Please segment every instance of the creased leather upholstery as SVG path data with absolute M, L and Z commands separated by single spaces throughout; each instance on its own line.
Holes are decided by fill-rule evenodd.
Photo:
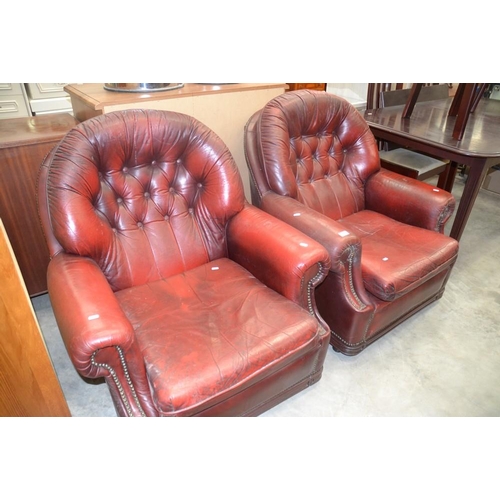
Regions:
M 286 366 L 309 351 L 317 353 L 319 348 L 318 322 L 311 316 L 305 315 L 301 307 L 290 301 L 284 301 L 283 297 L 264 285 L 240 266 L 224 257 L 166 279 L 126 289 L 117 293 L 118 302 L 133 326 L 146 363 L 146 369 L 158 411 L 162 415 L 186 413 L 196 407 L 198 411 L 255 383 L 258 372 L 263 377 Z M 286 316 L 286 322 L 275 314 L 276 309 Z M 162 325 L 173 325 L 169 329 Z
M 364 285 L 369 292 L 384 301 L 393 301 L 420 285 L 444 268 L 449 267 L 449 262 L 455 258 L 456 242 L 451 239 L 443 241 L 442 235 L 438 233 L 395 221 L 381 214 L 368 210 L 363 210 L 343 219 L 339 220 L 346 229 L 359 237 L 362 249 L 362 257 L 361 262 Z
M 48 287 L 56 319 L 72 362 L 82 376 L 92 378 L 105 377 L 119 415 L 134 416 L 256 415 L 320 379 L 329 337 L 329 329 L 317 312 L 313 290 L 325 277 L 330 265 L 328 252 L 313 239 L 246 202 L 238 170 L 226 146 L 210 129 L 191 117 L 177 113 L 146 110 L 131 110 L 107 114 L 81 123 L 66 136 L 44 161 L 39 178 L 39 202 L 40 216 L 51 255 L 48 273 Z
M 105 120 L 90 120 L 71 131 L 53 157 L 47 189 L 53 233 L 66 252 L 87 256 L 96 261 L 114 290 L 141 284 L 177 273 L 225 255 L 224 234 L 227 221 L 243 208 L 242 186 L 236 170 L 225 172 L 225 184 L 213 173 L 230 160 L 229 152 L 221 141 L 214 142 L 212 148 L 202 147 L 209 132 L 200 123 L 178 115 L 170 116 L 160 113 L 108 114 Z M 226 185 L 232 185 L 233 192 L 230 197 Z M 82 228 L 80 232 L 75 232 L 74 227 Z M 68 172 L 68 162 L 73 166 Z
M 278 96 L 250 118 L 245 129 L 245 152 L 252 182 L 252 202 L 265 211 L 295 227 L 322 244 L 329 251 L 331 266 L 328 278 L 315 291 L 320 313 L 331 327 L 331 345 L 345 354 L 357 354 L 369 344 L 426 305 L 441 296 L 458 253 L 458 242 L 444 235 L 444 226 L 453 213 L 455 202 L 452 194 L 381 168 L 376 142 L 367 124 L 358 111 L 345 100 L 326 92 L 299 90 Z

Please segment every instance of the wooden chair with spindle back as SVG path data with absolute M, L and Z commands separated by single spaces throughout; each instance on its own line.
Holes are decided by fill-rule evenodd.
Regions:
M 437 188 L 452 190 L 446 185 L 450 171 L 450 161 L 446 159 L 436 158 L 405 148 L 396 147 L 387 143 L 380 143 L 378 149 L 382 167 L 409 177 L 420 180 L 426 180 L 438 175 Z M 405 105 L 411 92 L 411 88 L 403 88 L 405 84 L 372 83 L 368 85 L 367 100 L 367 109 L 376 109 L 391 106 Z M 447 98 L 449 94 L 449 84 L 423 85 L 417 101 L 427 101 Z

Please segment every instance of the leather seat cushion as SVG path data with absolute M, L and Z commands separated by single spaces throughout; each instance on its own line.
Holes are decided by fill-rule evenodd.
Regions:
M 144 356 L 147 372 L 158 411 L 164 415 L 190 415 L 225 399 L 280 369 L 312 350 L 317 349 L 320 341 L 317 322 L 307 311 L 264 285 L 243 268 L 229 259 L 223 258 L 171 277 L 117 292 L 116 296 L 136 332 L 136 338 Z
M 355 234 L 360 238 L 362 246 L 361 262 L 363 279 L 366 289 L 378 298 L 384 301 L 392 301 L 414 289 L 453 263 L 458 253 L 458 241 L 442 234 L 401 223 L 378 213 L 367 210 L 363 210 L 340 220 L 347 230 Z

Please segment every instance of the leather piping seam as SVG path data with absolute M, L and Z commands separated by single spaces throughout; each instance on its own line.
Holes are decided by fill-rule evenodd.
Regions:
M 331 329 L 331 333 L 337 338 L 344 344 L 351 347 L 354 347 L 362 344 L 365 343 L 365 339 L 364 339 L 361 341 L 353 344 L 346 341 L 332 330 Z
M 450 216 L 450 212 L 454 211 L 453 210 L 452 205 L 453 202 L 448 202 L 439 215 L 436 224 L 436 231 L 441 231 L 444 225 L 444 221 Z
M 256 189 L 260 199 L 262 199 L 263 194 L 261 190 L 256 181 L 249 159 L 246 142 L 244 140 L 244 153 L 245 159 L 247 163 L 249 174 L 253 183 L 253 184 Z
M 353 272 L 354 248 L 351 246 L 349 249 L 349 254 L 347 258 L 348 266 L 348 276 L 349 288 L 351 293 L 355 300 L 353 301 L 350 294 L 346 293 L 348 299 L 354 307 L 362 310 L 368 307 L 361 300 L 356 293 L 353 281 Z M 344 288 L 346 283 L 342 280 L 344 284 Z M 347 288 L 345 292 L 348 292 Z
M 318 366 L 320 362 L 320 355 L 321 349 L 318 349 L 316 354 L 316 358 L 314 364 L 313 373 L 308 376 L 311 377 L 316 373 L 318 372 Z M 321 339 L 320 340 L 320 348 L 323 344 L 323 343 Z M 321 329 L 321 324 L 320 327 Z
M 313 306 L 313 296 L 314 290 L 316 286 L 321 280 L 321 279 L 324 274 L 324 267 L 322 263 L 318 262 L 319 271 L 308 283 L 307 291 L 307 295 L 308 307 L 310 314 L 317 319 L 317 315 Z M 319 358 L 319 350 L 318 350 L 314 364 L 314 372 L 310 376 L 310 377 L 315 374 L 318 368 Z M 318 327 L 322 328 L 321 323 Z
M 368 326 L 365 330 L 363 337 L 363 340 L 360 341 L 356 343 L 350 343 L 346 341 L 332 330 L 331 331 L 332 334 L 337 338 L 344 344 L 351 347 L 355 347 L 360 345 L 366 343 L 366 333 L 368 329 Z
M 249 173 L 254 186 L 255 187 L 260 198 L 261 200 L 262 198 L 262 193 L 257 183 L 253 172 L 251 168 L 249 168 Z M 248 158 L 246 154 L 246 147 L 245 150 L 246 161 L 249 162 Z
M 276 394 L 260 404 L 258 406 L 254 407 L 241 415 L 243 417 L 261 407 L 267 404 L 274 399 L 279 398 L 283 394 L 287 393 L 291 389 L 290 387 Z M 320 371 L 314 371 L 302 379 L 292 386 L 293 387 L 301 384 L 307 380 L 308 381 L 307 386 L 309 387 L 314 384 L 311 382 Z M 319 351 L 318 354 L 319 357 Z
M 315 310 L 313 306 L 313 293 L 314 289 L 320 280 L 324 273 L 324 267 L 322 263 L 318 262 L 319 271 L 314 277 L 309 280 L 307 287 L 307 303 L 309 312 L 312 316 L 316 316 Z
M 114 369 L 109 365 L 105 363 L 98 363 L 95 361 L 95 357 L 98 351 L 94 351 L 91 357 L 91 364 L 94 366 L 107 369 L 112 377 L 119 392 L 122 401 L 129 417 L 134 417 L 128 400 L 122 385 Z M 130 387 L 134 400 L 142 416 L 146 416 L 138 399 L 135 389 L 131 380 L 122 350 L 119 346 L 115 346 L 118 353 L 128 386 Z

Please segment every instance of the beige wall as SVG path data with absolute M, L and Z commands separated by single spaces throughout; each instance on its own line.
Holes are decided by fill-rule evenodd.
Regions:
M 213 130 L 224 142 L 228 147 L 237 165 L 243 181 L 246 199 L 251 202 L 250 181 L 243 147 L 244 127 L 253 113 L 265 106 L 270 100 L 284 92 L 284 88 L 264 88 L 262 89 L 185 97 L 177 99 L 168 99 L 142 102 L 136 106 L 128 104 L 105 106 L 104 113 L 139 106 L 143 108 L 169 110 L 187 114 L 196 118 Z

